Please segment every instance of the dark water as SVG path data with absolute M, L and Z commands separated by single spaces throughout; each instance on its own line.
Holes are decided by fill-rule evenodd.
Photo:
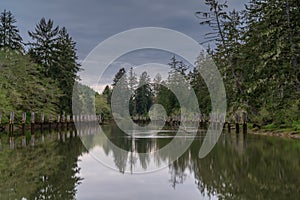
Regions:
M 113 147 L 96 135 L 91 130 L 78 132 L 72 131 L 66 132 L 36 133 L 34 140 L 27 133 L 26 142 L 26 147 L 22 147 L 22 137 L 16 136 L 13 140 L 2 134 L 1 138 L 0 155 L 0 199 L 77 199 L 90 200 L 99 199 L 103 200 L 136 199 L 150 200 L 155 199 L 171 199 L 176 200 L 183 199 L 187 200 L 194 199 L 300 199 L 300 141 L 272 137 L 248 135 L 247 136 L 223 133 L 217 144 L 209 155 L 203 159 L 199 159 L 198 155 L 203 137 L 199 134 L 186 152 L 174 162 L 170 163 L 171 158 L 166 155 L 162 155 L 154 158 L 145 156 L 141 157 L 138 153 L 146 153 L 160 149 L 170 142 L 174 133 L 170 132 L 161 133 L 153 137 L 142 137 L 134 139 L 125 135 L 115 125 L 105 125 L 103 130 L 113 144 L 129 152 L 122 154 L 118 154 Z M 102 158 L 112 161 L 111 169 L 97 161 L 94 157 L 101 154 Z M 88 149 L 83 145 L 78 135 L 87 133 L 91 134 L 84 140 L 89 140 Z M 169 164 L 167 167 L 154 171 L 149 170 Z M 148 173 L 132 174 L 136 171 Z M 189 140 L 188 136 L 184 140 Z

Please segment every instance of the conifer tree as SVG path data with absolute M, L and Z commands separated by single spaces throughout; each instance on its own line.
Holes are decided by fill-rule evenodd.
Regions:
M 11 49 L 22 50 L 23 50 L 22 38 L 19 33 L 19 30 L 15 24 L 17 22 L 15 18 L 10 11 L 7 11 L 5 10 L 1 13 L 0 18 L 0 47 L 10 47 Z

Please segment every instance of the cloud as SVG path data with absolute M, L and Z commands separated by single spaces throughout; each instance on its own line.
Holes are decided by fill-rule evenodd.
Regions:
M 7 1 L 0 1 L 0 8 L 11 10 L 17 19 L 17 23 L 25 42 L 30 40 L 26 31 L 33 30 L 35 26 L 42 17 L 53 19 L 55 24 L 66 27 L 77 44 L 79 59 L 83 60 L 95 46 L 109 37 L 120 32 L 125 31 L 129 29 L 141 27 L 161 27 L 173 29 L 181 32 L 200 42 L 204 41 L 203 35 L 208 31 L 207 27 L 200 26 L 198 21 L 194 14 L 196 11 L 209 9 L 204 5 L 204 1 L 194 0 L 188 0 L 184 1 L 180 0 L 151 0 L 153 1 L 145 0 L 90 0 L 86 1 L 78 0 L 54 0 L 50 1 L 30 0 L 11 0 Z M 122 62 L 128 62 L 137 65 L 143 64 L 142 57 L 133 56 L 131 60 L 128 56 L 126 60 L 119 59 Z M 246 0 L 239 0 L 228 1 L 231 8 L 241 9 Z M 157 54 L 156 60 L 160 60 L 162 64 L 168 61 L 167 57 Z M 150 59 L 146 58 L 146 62 L 154 62 L 155 59 Z M 95 75 L 90 75 L 94 78 L 98 77 Z M 108 79 L 112 77 L 107 75 Z

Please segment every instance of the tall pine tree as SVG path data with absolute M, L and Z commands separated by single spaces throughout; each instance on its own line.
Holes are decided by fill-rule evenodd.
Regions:
M 0 18 L 0 47 L 10 47 L 11 49 L 22 50 L 23 50 L 22 38 L 19 33 L 19 30 L 15 24 L 16 22 L 16 20 L 10 11 L 7 11 L 5 10 L 1 13 Z

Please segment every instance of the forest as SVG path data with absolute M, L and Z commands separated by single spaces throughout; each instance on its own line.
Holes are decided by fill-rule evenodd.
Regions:
M 299 66 L 300 52 L 300 2 L 293 0 L 251 0 L 242 11 L 230 10 L 227 2 L 223 3 L 215 0 L 206 0 L 207 10 L 196 12 L 195 16 L 199 19 L 200 26 L 209 27 L 211 31 L 205 35 L 206 40 L 200 44 L 207 46 L 207 52 L 200 53 L 198 60 L 195 64 L 195 68 L 191 69 L 189 65 L 173 56 L 170 61 L 170 70 L 168 79 L 164 81 L 166 85 L 176 84 L 176 73 L 183 75 L 188 81 L 197 95 L 200 110 L 207 115 L 211 109 L 211 102 L 207 87 L 200 73 L 201 66 L 207 57 L 211 57 L 220 71 L 226 88 L 228 109 L 228 120 L 232 119 L 235 112 L 246 111 L 250 122 L 269 129 L 287 129 L 295 131 L 300 129 L 300 70 Z M 133 91 L 130 103 L 130 115 L 147 115 L 149 109 L 153 103 L 158 103 L 163 105 L 169 115 L 180 113 L 180 107 L 176 98 L 168 88 L 161 85 L 161 78 L 159 74 L 151 81 L 146 71 L 138 79 L 131 68 L 128 73 L 123 68 L 116 74 L 111 88 L 107 86 L 103 94 L 110 98 L 109 94 L 118 80 L 125 74 L 126 76 L 124 84 L 128 84 L 128 90 Z
M 81 69 L 77 59 L 76 43 L 75 43 L 65 27 L 56 26 L 51 19 L 47 20 L 43 18 L 39 21 L 33 31 L 28 31 L 31 41 L 26 43 L 23 40 L 16 25 L 16 19 L 10 11 L 4 10 L 0 16 L 0 86 L 0 112 L 2 116 L 2 121 L 6 122 L 11 111 L 15 111 L 15 116 L 20 118 L 22 112 L 29 112 L 43 113 L 48 116 L 56 114 L 71 113 L 72 93 L 72 89 L 75 81 L 80 80 L 76 73 Z
M 112 92 L 118 81 L 125 75 L 124 84 L 132 96 L 129 103 L 131 116 L 139 115 L 148 116 L 148 111 L 154 103 L 162 104 L 169 115 L 180 113 L 180 106 L 177 99 L 167 86 L 176 83 L 176 74 L 182 74 L 192 87 L 198 98 L 200 110 L 208 116 L 211 109 L 211 102 L 207 87 L 199 71 L 207 55 L 211 57 L 221 72 L 227 93 L 228 120 L 238 111 L 246 111 L 250 122 L 266 128 L 285 128 L 295 130 L 300 130 L 300 72 L 299 64 L 300 60 L 300 2 L 296 0 L 252 0 L 246 4 L 244 10 L 238 11 L 229 9 L 227 2 L 223 3 L 216 0 L 204 0 L 207 7 L 194 13 L 199 22 L 199 26 L 209 30 L 205 36 L 205 41 L 200 41 L 202 45 L 207 46 L 207 52 L 199 52 L 199 58 L 195 68 L 174 56 L 170 58 L 170 70 L 168 79 L 163 81 L 159 73 L 152 81 L 146 71 L 137 77 L 133 68 L 127 71 L 123 68 L 116 74 L 112 85 L 107 85 L 102 94 L 96 93 L 96 109 L 98 113 L 103 112 L 107 118 L 111 115 L 109 105 Z M 39 21 L 33 30 L 27 32 L 32 41 L 24 42 L 16 24 L 16 19 L 10 11 L 3 10 L 0 17 L 0 106 L 0 112 L 3 116 L 3 121 L 7 120 L 10 111 L 20 112 L 42 112 L 46 114 L 53 114 L 72 113 L 72 90 L 74 83 L 80 79 L 76 74 L 81 70 L 77 55 L 76 43 L 69 34 L 66 28 L 55 25 L 51 19 L 47 20 L 43 18 Z

